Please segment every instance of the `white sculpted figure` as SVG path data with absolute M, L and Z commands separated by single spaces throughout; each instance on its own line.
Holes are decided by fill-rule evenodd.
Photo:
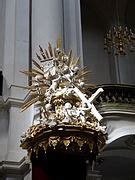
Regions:
M 39 103 L 41 107 L 40 108 L 40 112 L 41 110 L 40 116 L 43 121 L 39 121 L 45 123 L 50 127 L 55 125 L 59 123 L 79 123 L 84 125 L 86 124 L 94 127 L 101 130 L 105 130 L 103 126 L 100 126 L 100 122 L 102 117 L 99 113 L 95 107 L 93 103 L 99 95 L 103 92 L 102 88 L 97 89 L 96 92 L 91 95 L 92 96 L 88 98 L 86 84 L 84 81 L 84 76 L 86 72 L 84 69 L 77 67 L 79 61 L 79 57 L 75 60 L 72 56 L 72 52 L 70 50 L 67 56 L 64 52 L 64 50 L 62 50 L 58 47 L 53 49 L 49 43 L 48 51 L 41 48 L 40 49 L 41 54 L 37 56 L 40 62 L 41 63 L 37 63 L 34 59 L 33 62 L 37 69 L 33 69 L 29 72 L 24 71 L 25 74 L 31 76 L 33 83 L 31 87 L 27 87 L 34 93 L 31 93 L 31 98 L 22 106 L 22 110 L 26 109 L 30 106 L 35 103 Z M 95 120 L 90 121 L 92 118 L 97 120 L 93 121 Z
M 98 97 L 96 96 L 99 96 L 103 90 L 104 89 L 100 88 L 90 97 L 92 98 L 87 99 L 83 93 L 76 87 L 75 86 L 74 90 L 78 95 L 82 101 L 83 106 L 82 110 L 90 110 L 92 115 L 94 115 L 99 122 L 102 118 L 102 117 L 96 109 L 92 102 Z

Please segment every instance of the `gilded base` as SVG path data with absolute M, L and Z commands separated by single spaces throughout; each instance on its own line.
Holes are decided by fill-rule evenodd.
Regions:
M 27 150 L 28 151 L 28 155 L 31 156 L 31 153 L 34 152 L 36 153 L 36 156 L 38 156 L 40 150 L 43 149 L 45 153 L 49 150 L 64 152 L 75 154 L 85 155 L 88 156 L 93 153 L 94 153 L 96 157 L 105 144 L 106 136 L 102 132 L 94 130 L 89 127 L 78 125 L 74 125 L 64 124 L 58 125 L 54 128 L 50 128 L 44 125 L 40 124 L 38 125 L 34 125 L 30 127 L 21 141 L 21 146 L 22 148 Z

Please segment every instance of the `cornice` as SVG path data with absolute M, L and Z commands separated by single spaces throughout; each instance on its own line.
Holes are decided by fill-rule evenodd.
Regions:
M 98 106 L 98 109 L 100 113 L 104 116 L 117 114 L 118 115 L 135 115 L 135 104 L 131 104 L 115 103 L 102 103 L 102 104 Z
M 4 161 L 0 162 L 0 176 L 5 176 L 5 175 L 7 176 L 8 174 L 13 175 L 22 175 L 24 176 L 29 173 L 31 169 L 30 162 L 28 159 L 29 158 L 24 157 L 20 162 L 6 161 Z
M 97 88 L 101 87 L 105 90 L 104 91 L 99 97 L 97 100 L 96 104 L 100 113 L 105 116 L 107 115 L 116 114 L 125 115 L 123 114 L 131 115 L 135 115 L 135 86 L 133 85 L 115 84 L 106 84 L 104 85 L 97 86 L 99 87 Z
M 12 94 L 6 97 L 0 96 L 0 108 L 10 108 L 8 107 L 13 106 L 20 107 L 28 97 L 29 96 L 29 92 L 27 92 L 23 97 L 21 93 L 20 96 L 15 96 L 16 94 L 13 96 L 12 93 L 10 93 Z M 11 91 L 13 87 L 14 88 L 21 88 L 22 90 L 23 86 L 11 85 L 10 84 L 9 90 Z

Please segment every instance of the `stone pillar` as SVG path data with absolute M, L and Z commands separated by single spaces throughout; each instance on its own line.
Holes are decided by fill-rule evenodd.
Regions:
M 57 39 L 60 38 L 62 39 L 63 47 L 64 45 L 63 32 L 63 0 L 32 0 L 32 28 L 31 32 L 32 40 L 32 57 L 33 59 L 37 59 L 36 54 L 37 53 L 39 52 L 39 45 L 44 49 L 48 48 L 48 42 L 50 42 L 54 48 L 54 46 L 56 46 Z M 34 117 L 34 120 L 36 120 L 36 117 Z
M 33 0 L 32 3 L 32 52 L 33 50 L 32 54 L 34 58 L 36 54 L 39 50 L 38 46 L 40 45 L 44 48 L 46 48 L 48 46 L 48 42 L 52 43 L 52 45 L 55 45 L 58 38 L 62 38 L 63 40 L 63 7 L 62 0 Z
M 64 20 L 64 31 L 65 49 L 67 50 L 72 49 L 75 56 L 80 56 L 81 58 L 80 66 L 83 67 L 83 58 L 82 41 L 82 30 L 81 17 L 81 13 L 80 0 L 74 0 L 76 1 L 70 0 L 63 0 Z
M 20 112 L 20 106 L 23 102 L 27 94 L 25 90 L 18 88 L 18 86 L 26 86 L 28 83 L 27 77 L 18 71 L 28 69 L 28 63 L 29 59 L 28 58 L 29 36 L 29 1 L 25 0 L 7 0 L 6 2 L 5 23 L 5 27 L 4 58 L 3 67 L 4 85 L 3 89 L 4 105 L 8 110 L 8 119 L 4 120 L 8 122 L 8 134 L 7 153 L 6 160 L 9 161 L 19 162 L 26 154 L 20 147 L 20 139 L 23 132 L 30 126 L 33 115 L 31 109 L 23 113 Z
M 22 157 L 26 156 L 26 152 L 20 148 L 20 139 L 23 132 L 30 126 L 33 119 L 34 113 L 34 108 L 30 108 L 26 111 L 22 113 L 20 111 L 20 106 L 27 97 L 28 92 L 23 89 L 21 89 L 17 86 L 26 86 L 28 83 L 28 79 L 18 71 L 24 70 L 29 68 L 29 0 L 6 0 L 5 17 L 5 24 L 4 47 L 4 51 L 3 65 L 2 67 L 4 79 L 3 96 L 3 104 L 6 109 L 5 114 L 6 112 L 5 120 L 7 128 L 6 127 L 7 132 L 6 143 L 7 150 L 6 154 L 2 160 L 6 165 L 6 162 L 21 162 Z M 63 23 L 64 19 L 63 14 L 63 0 L 32 0 L 32 54 L 34 58 L 38 48 L 38 44 L 46 48 L 48 42 L 52 42 L 53 46 L 57 39 L 61 37 L 63 40 L 63 31 L 64 27 L 65 27 Z M 20 164 L 16 166 L 17 168 Z

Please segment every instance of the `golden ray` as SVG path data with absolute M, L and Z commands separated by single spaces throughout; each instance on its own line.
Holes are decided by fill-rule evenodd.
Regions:
M 69 67 L 73 67 L 75 58 L 76 57 L 72 57 L 70 62 Z
M 53 58 L 47 58 L 49 59 L 41 60 L 41 62 L 45 62 L 53 60 Z
M 56 48 L 54 48 L 54 56 L 57 57 L 58 56 L 56 50 Z
M 84 85 L 88 88 L 96 88 L 96 85 L 92 84 L 88 83 L 90 84 L 86 84 Z
M 62 39 L 60 37 L 57 41 L 57 48 L 61 49 L 62 47 Z
M 25 107 L 21 108 L 21 112 L 25 111 L 27 109 L 33 104 L 35 103 L 33 103 Z
M 71 60 L 72 54 L 72 50 L 69 50 L 68 55 L 68 60 L 67 65 L 69 65 Z
M 81 68 L 76 76 L 77 79 L 79 76 L 79 79 L 81 75 L 82 76 L 84 74 L 88 74 L 86 73 L 91 72 L 86 70 L 88 68 L 86 67 L 82 68 Z
M 44 60 L 45 58 L 46 60 L 46 57 L 42 47 L 39 45 L 40 52 Z
M 89 69 L 88 71 L 87 68 L 88 67 L 81 69 L 80 74 L 90 73 Z
M 37 52 L 36 54 L 37 57 L 41 62 L 42 58 L 40 56 L 40 54 L 39 56 Z
M 30 94 L 27 99 L 24 103 L 28 103 L 26 102 L 30 101 L 38 96 L 38 94 L 36 93 L 30 93 Z
M 80 71 L 83 72 L 86 70 L 87 70 L 87 66 L 85 66 L 81 68 Z
M 36 74 L 30 71 L 19 71 L 22 73 L 28 76 L 34 77 L 38 74 Z
M 87 71 L 87 67 L 86 66 L 80 69 L 79 70 L 78 74 L 76 75 L 80 75 L 86 72 L 90 72 L 91 71 Z
M 29 105 L 23 108 L 21 108 L 21 112 L 22 112 L 29 108 L 32 104 Z M 33 102 L 33 104 L 34 104 L 34 103 Z
M 83 77 L 89 73 L 90 73 L 90 71 L 87 71 L 83 72 L 75 77 L 78 79 L 81 79 L 79 78 Z
M 79 56 L 74 64 L 74 67 L 79 64 L 80 60 L 80 56 Z
M 44 53 L 43 49 L 39 44 L 39 48 L 42 53 Z
M 39 75 L 44 75 L 44 74 L 43 70 L 42 72 L 35 69 L 30 70 L 34 73 L 41 74 Z
M 53 57 L 53 52 L 52 47 L 50 43 L 48 43 L 48 48 L 50 55 L 50 57 Z
M 50 58 L 47 50 L 45 48 L 45 53 L 47 58 Z
M 31 91 L 29 96 L 30 96 L 30 98 L 28 97 L 28 101 L 29 99 L 32 98 L 39 96 L 38 95 L 38 93 L 37 92 L 33 92 Z
M 33 58 L 32 60 L 33 64 L 39 69 L 42 70 L 42 66 L 41 68 L 40 64 L 38 64 Z
M 39 100 L 39 96 L 37 96 L 37 97 L 29 101 L 28 101 L 21 106 L 22 111 L 24 111 L 24 109 L 26 109 L 31 106 L 31 105 L 35 103 Z
M 38 94 L 30 94 L 25 102 L 23 103 L 22 108 L 28 104 L 32 101 L 34 101 L 32 100 L 38 97 Z

